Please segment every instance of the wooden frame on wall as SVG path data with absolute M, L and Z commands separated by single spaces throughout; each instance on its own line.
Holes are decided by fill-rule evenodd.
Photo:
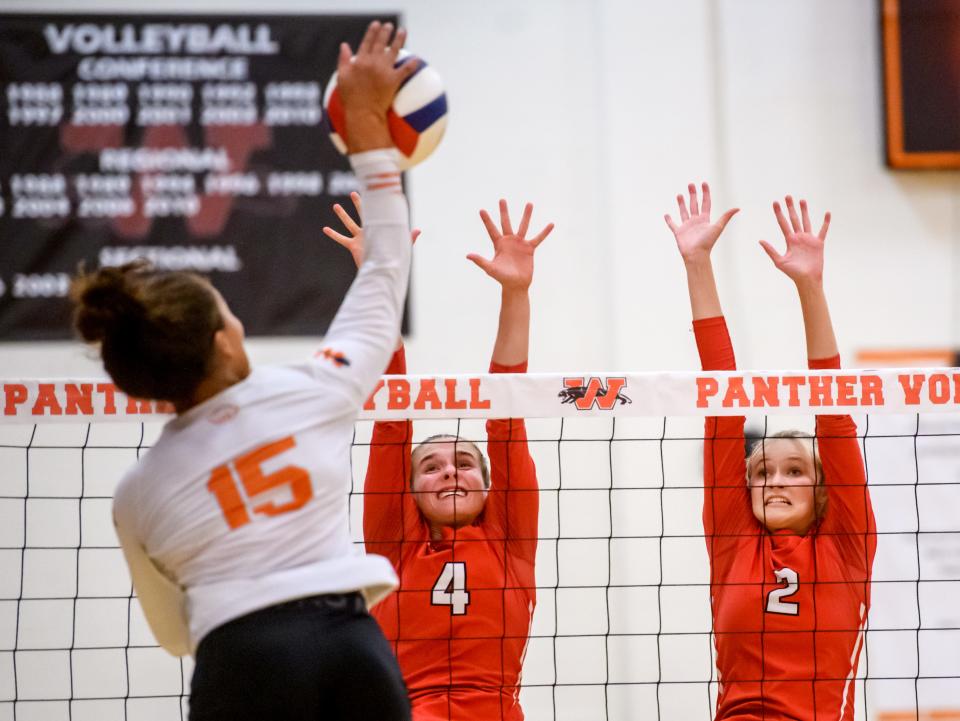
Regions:
M 960 168 L 960 143 L 949 137 L 931 139 L 931 127 L 925 127 L 918 133 L 915 126 L 920 113 L 926 113 L 925 122 L 938 118 L 936 111 L 931 116 L 929 107 L 905 107 L 904 94 L 912 89 L 904 85 L 904 51 L 912 52 L 910 70 L 914 73 L 922 62 L 924 72 L 946 72 L 946 77 L 938 75 L 934 81 L 942 80 L 947 87 L 953 87 L 953 100 L 956 107 L 944 108 L 943 121 L 947 123 L 960 106 L 960 86 L 950 82 L 950 72 L 960 72 L 949 67 L 956 64 L 960 69 L 960 54 L 956 53 L 960 48 L 936 44 L 943 37 L 935 34 L 944 32 L 943 23 L 931 24 L 930 47 L 925 49 L 919 63 L 914 47 L 904 47 L 904 13 L 913 12 L 907 22 L 916 23 L 918 15 L 929 9 L 930 3 L 923 0 L 879 0 L 882 8 L 882 23 L 886 128 L 886 152 L 888 165 L 894 168 L 911 169 L 939 169 Z M 960 14 L 957 15 L 957 29 L 960 33 Z M 921 143 L 916 142 L 918 135 L 924 136 Z M 935 104 L 937 99 L 932 97 L 929 102 Z

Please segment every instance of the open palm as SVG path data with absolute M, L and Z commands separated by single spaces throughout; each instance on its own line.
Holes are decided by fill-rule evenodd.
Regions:
M 705 181 L 702 185 L 702 203 L 698 203 L 697 190 L 694 184 L 689 184 L 688 188 L 690 204 L 689 211 L 683 194 L 677 195 L 680 220 L 679 226 L 668 213 L 664 216 L 666 223 L 674 235 L 681 255 L 685 261 L 695 260 L 702 257 L 708 257 L 715 243 L 729 221 L 740 210 L 736 208 L 727 211 L 714 223 L 710 223 L 711 199 L 709 186 Z
M 806 200 L 800 200 L 800 213 L 799 217 L 792 196 L 786 196 L 785 200 L 789 221 L 778 201 L 773 204 L 774 212 L 785 239 L 787 249 L 782 254 L 775 250 L 771 244 L 763 240 L 759 242 L 777 268 L 783 272 L 796 283 L 813 282 L 818 283 L 822 281 L 824 261 L 824 246 L 831 219 L 830 212 L 826 213 L 821 227 L 817 235 L 812 232 Z
M 359 268 L 363 261 L 364 255 L 364 236 L 362 228 L 339 203 L 333 205 L 333 210 L 343 224 L 349 235 L 338 232 L 328 226 L 324 226 L 322 230 L 325 234 L 350 252 L 355 264 Z M 360 194 L 354 191 L 350 195 L 358 216 L 361 217 L 362 202 Z M 411 233 L 411 242 L 415 243 L 421 232 L 415 228 Z
M 479 212 L 494 247 L 494 255 L 492 259 L 487 259 L 477 254 L 470 254 L 466 257 L 473 262 L 499 283 L 506 290 L 526 290 L 532 283 L 535 251 L 539 244 L 552 232 L 554 225 L 550 223 L 534 237 L 528 240 L 526 235 L 533 210 L 533 205 L 527 202 L 517 231 L 513 231 L 506 200 L 499 200 L 500 218 L 499 229 L 485 210 Z

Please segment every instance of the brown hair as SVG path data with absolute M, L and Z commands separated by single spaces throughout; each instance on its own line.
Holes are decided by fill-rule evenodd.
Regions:
M 763 459 L 765 443 L 774 440 L 793 440 L 809 450 L 814 466 L 816 484 L 814 490 L 815 512 L 816 520 L 820 521 L 825 515 L 829 499 L 829 495 L 825 484 L 823 466 L 816 445 L 816 437 L 806 432 L 794 430 L 778 432 L 760 439 L 756 442 L 746 459 L 746 477 L 748 482 L 757 465 Z M 810 440 L 809 448 L 803 441 Z
M 98 343 L 105 370 L 122 391 L 134 397 L 161 400 L 177 403 L 189 401 L 210 371 L 215 333 L 224 326 L 213 290 L 208 281 L 193 273 L 156 271 L 148 262 L 140 260 L 117 267 L 105 267 L 89 273 L 81 271 L 71 282 L 70 297 L 74 304 L 74 327 L 83 340 L 90 344 Z
M 411 459 L 410 476 L 408 480 L 409 487 L 412 488 L 414 475 L 413 464 L 413 458 L 419 450 L 426 445 L 443 439 L 447 439 L 457 444 L 467 445 L 475 450 L 479 459 L 481 473 L 485 489 L 489 489 L 491 483 L 489 469 L 486 458 L 479 448 L 472 440 L 461 439 L 456 436 L 448 434 L 437 434 L 427 438 L 415 447 L 411 454 Z

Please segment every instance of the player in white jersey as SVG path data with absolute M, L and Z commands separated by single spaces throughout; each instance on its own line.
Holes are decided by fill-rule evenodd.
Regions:
M 132 396 L 170 401 L 177 412 L 154 445 L 124 477 L 115 494 L 114 515 L 118 533 L 144 613 L 159 643 L 175 655 L 195 654 L 190 716 L 193 721 L 263 719 L 409 719 L 409 704 L 396 661 L 367 608 L 388 594 L 398 581 L 388 560 L 356 551 L 348 531 L 350 451 L 355 418 L 393 352 L 398 334 L 410 263 L 408 214 L 387 124 L 387 110 L 398 87 L 415 68 L 412 62 L 393 68 L 406 34 L 374 21 L 354 55 L 342 44 L 338 70 L 352 164 L 363 192 L 367 255 L 325 338 L 326 348 L 311 361 L 288 367 L 250 368 L 243 344 L 243 328 L 214 287 L 190 273 L 154 271 L 141 262 L 79 276 L 72 285 L 76 327 L 86 341 L 99 344 L 105 367 L 118 387 Z

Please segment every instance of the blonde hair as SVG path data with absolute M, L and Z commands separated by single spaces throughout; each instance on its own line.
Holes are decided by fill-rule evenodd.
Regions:
M 817 449 L 815 436 L 806 432 L 794 430 L 776 432 L 769 436 L 765 436 L 757 440 L 746 459 L 746 479 L 749 485 L 750 479 L 758 464 L 763 460 L 766 442 L 777 440 L 792 440 L 796 442 L 802 447 L 808 450 L 813 460 L 816 484 L 814 489 L 815 515 L 817 522 L 824 517 L 828 506 L 829 496 L 825 483 L 823 466 Z M 809 448 L 803 441 L 810 440 Z
M 462 439 L 450 434 L 437 434 L 427 438 L 415 447 L 411 454 L 410 476 L 408 480 L 408 486 L 412 489 L 414 477 L 414 465 L 413 460 L 418 452 L 426 445 L 445 439 L 454 443 L 468 445 L 476 451 L 479 461 L 482 478 L 485 489 L 489 489 L 491 484 L 489 469 L 486 458 L 477 445 L 472 441 L 466 439 Z

